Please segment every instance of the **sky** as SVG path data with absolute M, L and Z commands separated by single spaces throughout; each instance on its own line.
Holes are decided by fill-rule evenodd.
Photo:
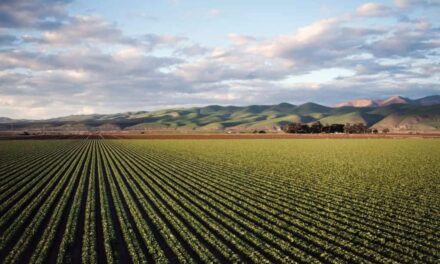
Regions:
M 440 93 L 440 0 L 349 1 L 239 0 L 146 0 L 0 0 L 0 117 L 39 119 L 76 114 L 108 113 L 212 105 L 240 105 L 314 102 L 331 106 L 337 103 L 357 98 L 383 98 L 394 95 L 416 98 Z

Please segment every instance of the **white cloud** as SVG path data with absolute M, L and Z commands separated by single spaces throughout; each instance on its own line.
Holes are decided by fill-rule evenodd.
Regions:
M 399 8 L 405 9 L 417 6 L 426 7 L 431 7 L 440 6 L 440 1 L 438 0 L 394 0 L 395 5 Z
M 368 45 L 365 46 L 369 51 L 377 57 L 385 57 L 389 58 L 396 57 L 413 57 L 415 58 L 424 57 L 432 51 L 440 47 L 440 31 L 432 28 L 430 24 L 422 21 L 414 21 L 416 22 L 406 24 L 405 26 L 400 27 L 377 40 L 372 42 Z
M 248 51 L 254 54 L 261 54 L 269 58 L 275 58 L 284 60 L 286 67 L 293 71 L 300 73 L 310 70 L 322 68 L 340 66 L 346 58 L 363 52 L 363 47 L 366 43 L 367 39 L 384 34 L 384 31 L 380 29 L 348 26 L 350 20 L 333 18 L 318 21 L 308 26 L 300 28 L 294 34 L 288 35 L 280 36 L 271 40 L 261 42 L 249 46 Z
M 124 48 L 120 49 L 115 53 L 115 57 L 119 60 L 131 59 L 138 58 L 144 55 L 144 51 L 143 50 L 136 47 L 127 47 L 129 48 Z
M 373 3 L 367 3 L 365 4 L 364 4 L 359 7 L 358 8 L 356 12 L 358 15 L 365 16 L 375 17 L 386 16 L 390 14 L 391 12 L 391 8 L 387 6 L 381 4 Z
M 0 3 L 0 28 L 53 28 L 59 26 L 67 16 L 66 8 L 70 0 L 35 0 L 31 1 L 25 0 L 2 0 Z
M 90 114 L 97 113 L 94 111 L 96 111 L 94 107 L 88 106 L 83 106 L 80 111 L 76 112 L 76 114 L 84 115 L 88 115 Z
M 246 45 L 256 41 L 256 38 L 255 38 L 251 36 L 247 36 L 234 33 L 229 33 L 228 36 L 229 40 L 233 42 L 236 45 Z
M 124 39 L 122 32 L 113 25 L 109 23 L 101 17 L 93 16 L 77 16 L 71 18 L 69 22 L 58 28 L 52 31 L 47 31 L 43 33 L 43 37 L 41 41 L 50 44 L 71 44 L 77 42 L 93 42 L 91 41 L 113 43 L 118 42 L 131 41 L 128 39 Z
M 10 96 L 0 96 L 0 106 L 4 107 L 8 107 L 12 106 L 16 104 L 16 101 L 14 97 Z
M 201 44 L 194 44 L 190 45 L 187 45 L 180 47 L 177 48 L 174 52 L 175 55 L 180 56 L 189 56 L 187 57 L 201 56 L 207 54 L 212 49 L 199 45 Z
M 337 97 L 337 101 L 374 94 L 400 94 L 410 96 L 418 93 L 433 93 L 440 92 L 438 79 L 440 34 L 436 21 L 412 16 L 404 20 L 398 16 L 408 14 L 411 8 L 435 6 L 435 1 L 399 0 L 393 7 L 375 3 L 365 3 L 349 14 L 320 20 L 287 33 L 273 37 L 258 38 L 250 35 L 231 33 L 226 36 L 230 45 L 206 47 L 184 36 L 149 34 L 130 36 L 116 25 L 99 16 L 73 16 L 66 13 L 68 2 L 58 1 L 50 8 L 46 0 L 37 0 L 41 7 L 18 0 L 13 5 L 11 0 L 7 0 L 9 7 L 0 2 L 0 27 L 7 28 L 0 32 L 0 116 L 29 117 L 54 116 L 76 113 L 89 113 L 155 109 L 171 105 L 243 104 L 316 101 L 330 103 Z M 377 17 L 387 17 L 387 24 L 369 23 Z M 44 24 L 48 17 L 53 17 L 51 26 Z M 10 32 L 9 28 L 20 28 L 19 33 Z M 219 15 L 221 10 L 209 10 L 214 15 Z

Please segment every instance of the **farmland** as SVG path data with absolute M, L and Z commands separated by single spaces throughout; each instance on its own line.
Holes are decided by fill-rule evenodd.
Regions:
M 440 259 L 440 139 L 301 139 L 169 140 L 67 139 L 63 140 L 20 140 L 0 141 L 0 263 L 276 263 L 438 263 Z

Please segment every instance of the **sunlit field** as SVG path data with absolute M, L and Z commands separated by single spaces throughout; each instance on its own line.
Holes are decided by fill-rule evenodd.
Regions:
M 0 263 L 79 263 L 114 262 L 131 263 L 210 263 L 250 262 L 259 263 L 329 262 L 338 263 L 437 263 L 440 259 L 440 139 L 295 139 L 264 140 L 258 139 L 208 140 L 37 140 L 0 142 Z

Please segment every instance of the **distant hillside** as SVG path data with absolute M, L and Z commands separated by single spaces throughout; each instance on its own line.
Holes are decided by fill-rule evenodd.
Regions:
M 336 107 L 329 107 L 313 103 L 307 103 L 300 105 L 294 105 L 287 103 L 275 105 L 226 106 L 213 105 L 204 107 L 196 107 L 185 109 L 171 109 L 147 112 L 147 111 L 121 113 L 106 115 L 95 114 L 91 115 L 75 115 L 45 120 L 14 120 L 6 118 L 0 118 L 0 130 L 6 131 L 11 130 L 39 132 L 54 131 L 64 132 L 69 131 L 114 131 L 185 130 L 213 131 L 224 130 L 250 131 L 257 129 L 274 130 L 283 125 L 293 122 L 312 123 L 318 121 L 324 124 L 341 123 L 363 123 L 370 127 L 374 127 L 379 129 L 388 128 L 393 131 L 440 131 L 440 107 L 439 96 L 432 96 L 414 100 L 401 97 L 393 97 L 380 101 L 380 105 L 371 105 L 367 107 L 359 107 L 360 104 Z
M 428 105 L 433 105 L 440 104 L 440 95 L 433 95 L 435 96 L 430 96 L 414 100 L 407 98 L 399 96 L 393 96 L 386 99 L 381 100 L 377 99 L 357 99 L 350 101 L 337 104 L 336 107 L 343 107 L 347 106 L 358 107 L 378 107 L 390 105 L 395 104 L 404 104 L 423 105 L 427 106 Z
M 0 117 L 0 123 L 9 123 L 15 121 L 13 119 L 5 117 Z

